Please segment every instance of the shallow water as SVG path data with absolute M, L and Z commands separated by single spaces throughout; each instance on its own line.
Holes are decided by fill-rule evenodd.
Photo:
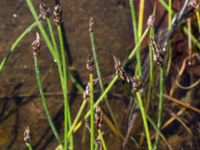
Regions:
M 94 29 L 96 45 L 102 73 L 103 81 L 106 85 L 111 80 L 115 72 L 114 69 L 113 56 L 117 56 L 120 60 L 124 60 L 128 56 L 134 45 L 132 37 L 132 26 L 128 3 L 128 0 L 69 0 L 62 1 L 64 26 L 65 44 L 71 71 L 75 73 L 81 80 L 84 85 L 88 80 L 88 73 L 85 66 L 87 56 L 91 51 L 88 29 L 88 23 L 91 16 L 95 19 Z M 26 149 L 23 139 L 23 133 L 26 127 L 30 126 L 32 133 L 32 142 L 36 150 L 50 150 L 56 147 L 57 143 L 50 130 L 41 104 L 35 79 L 35 75 L 32 55 L 31 44 L 35 36 L 36 29 L 33 30 L 20 44 L 10 58 L 5 68 L 0 74 L 0 150 L 6 149 L 11 150 Z M 33 19 L 24 0 L 0 0 L 0 7 L 0 59 L 1 61 L 10 47 L 15 40 L 33 21 Z M 63 104 L 57 70 L 56 66 L 43 42 L 39 59 L 42 76 L 49 106 L 52 115 L 61 134 L 63 133 Z M 129 98 L 122 88 L 121 83 L 117 83 L 117 86 L 113 88 L 109 95 L 109 101 L 115 114 L 121 130 L 125 134 L 127 130 L 127 118 Z M 88 132 L 83 126 L 75 135 L 75 149 L 88 149 Z M 122 141 L 112 133 L 108 127 L 105 127 L 104 130 L 106 143 L 109 149 L 121 149 Z M 82 101 L 82 96 L 78 93 L 74 94 L 74 85 L 69 82 L 70 94 L 70 104 L 73 117 L 76 114 Z M 157 23 L 156 27 L 160 29 L 166 27 L 166 13 L 164 13 L 163 8 L 158 7 Z M 147 0 L 145 7 L 145 14 L 144 29 L 146 26 L 146 20 L 153 10 L 152 0 Z M 49 0 L 44 0 L 52 10 L 54 3 Z M 37 9 L 40 1 L 36 0 L 34 3 Z M 144 45 L 148 42 L 146 38 Z M 109 113 L 105 109 L 105 114 Z M 86 142 L 83 140 L 85 135 Z M 132 149 L 131 146 L 126 149 Z M 102 108 L 105 108 L 105 103 Z

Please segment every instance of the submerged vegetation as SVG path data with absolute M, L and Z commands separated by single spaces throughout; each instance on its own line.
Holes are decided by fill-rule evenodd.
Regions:
M 88 132 L 87 143 L 86 149 L 94 150 L 121 149 L 149 149 L 147 150 L 171 149 L 200 149 L 200 121 L 198 118 L 196 126 L 194 122 L 195 117 L 189 117 L 189 115 L 199 116 L 200 112 L 198 99 L 199 85 L 200 81 L 199 76 L 199 71 L 195 71 L 191 69 L 200 65 L 200 44 L 199 40 L 200 26 L 200 0 L 185 0 L 180 10 L 174 12 L 172 0 L 165 1 L 159 0 L 154 6 L 152 13 L 148 18 L 146 25 L 144 25 L 145 10 L 146 0 L 140 0 L 138 13 L 136 10 L 135 1 L 129 0 L 130 11 L 132 22 L 133 40 L 134 46 L 127 58 L 122 63 L 118 56 L 113 56 L 113 63 L 109 66 L 115 70 L 110 81 L 105 81 L 102 77 L 102 72 L 103 66 L 100 66 L 98 52 L 95 42 L 98 37 L 95 34 L 95 18 L 89 18 L 88 35 L 90 39 L 91 49 L 87 58 L 80 58 L 85 60 L 86 64 L 84 69 L 88 71 L 88 80 L 84 86 L 74 75 L 71 71 L 64 43 L 63 20 L 62 4 L 56 4 L 51 17 L 50 10 L 46 4 L 40 4 L 40 13 L 38 14 L 34 7 L 32 0 L 26 0 L 26 3 L 35 21 L 19 36 L 1 62 L 0 67 L 0 73 L 2 72 L 10 58 L 16 47 L 24 38 L 29 33 L 37 27 L 36 37 L 32 44 L 33 58 L 34 62 L 35 76 L 41 101 L 50 127 L 55 139 L 57 140 L 56 146 L 51 149 L 59 150 L 76 149 L 83 145 L 76 145 L 76 133 L 82 127 Z M 62 91 L 64 111 L 63 112 L 63 134 L 57 127 L 55 121 L 51 115 L 42 79 L 39 57 L 40 53 L 44 48 L 40 45 L 46 45 L 56 65 Z M 122 89 L 125 92 L 129 107 L 126 121 L 121 126 L 118 122 L 117 114 L 113 110 L 112 106 L 109 101 L 109 93 L 113 92 L 113 87 Z M 168 17 L 167 27 L 165 32 L 160 33 L 155 26 L 157 11 L 157 3 L 162 4 L 162 9 L 166 9 Z M 76 107 L 77 112 L 74 116 L 70 105 L 69 91 L 71 92 L 69 86 L 70 80 L 76 87 L 75 92 L 79 92 L 83 95 L 81 105 Z M 108 128 L 112 134 L 121 140 L 121 147 L 116 147 L 112 144 L 107 142 L 107 132 L 104 128 Z M 24 133 L 24 142 L 29 150 L 34 149 L 34 144 L 31 139 L 31 129 L 27 127 Z M 177 51 L 178 47 L 178 43 L 173 36 L 180 32 L 184 38 L 183 42 L 187 43 L 182 52 Z M 183 142 L 187 140 L 188 134 L 192 138 L 186 147 Z M 171 129 L 178 124 L 180 126 L 179 133 Z M 189 76 L 188 81 L 183 81 L 182 76 Z M 184 58 L 178 58 L 179 53 L 183 53 Z M 177 139 L 178 146 L 172 142 Z M 178 136 L 170 139 L 171 134 Z M 185 140 L 181 141 L 179 135 Z M 121 109 L 119 105 L 119 114 Z

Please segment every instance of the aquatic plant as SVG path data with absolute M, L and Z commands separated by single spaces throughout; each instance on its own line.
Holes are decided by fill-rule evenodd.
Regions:
M 64 35 L 62 24 L 63 22 L 63 15 L 62 8 L 60 4 L 55 5 L 52 17 L 48 6 L 44 4 L 39 4 L 40 11 L 39 16 L 32 3 L 32 0 L 26 0 L 27 4 L 35 22 L 28 27 L 15 41 L 6 55 L 3 59 L 0 65 L 0 72 L 2 72 L 10 56 L 14 51 L 16 47 L 23 39 L 27 34 L 37 27 L 36 37 L 32 44 L 35 74 L 41 101 L 50 127 L 54 136 L 58 143 L 57 149 L 71 150 L 75 149 L 75 140 L 74 136 L 78 129 L 86 122 L 89 133 L 90 145 L 88 149 L 106 149 L 111 146 L 107 144 L 104 126 L 108 126 L 115 135 L 123 140 L 122 149 L 126 147 L 128 139 L 134 140 L 134 147 L 144 147 L 149 150 L 156 149 L 160 149 L 162 140 L 168 149 L 172 149 L 172 147 L 166 138 L 162 130 L 171 124 L 175 120 L 179 121 L 182 126 L 189 132 L 191 132 L 187 124 L 178 117 L 180 113 L 188 109 L 200 114 L 199 109 L 189 103 L 174 98 L 174 94 L 177 89 L 189 90 L 194 88 L 200 83 L 199 79 L 187 87 L 180 84 L 180 79 L 187 66 L 191 67 L 196 60 L 200 60 L 199 52 L 200 44 L 194 33 L 192 35 L 191 18 L 195 16 L 199 32 L 200 30 L 199 0 L 185 1 L 180 11 L 175 13 L 172 6 L 172 0 L 168 0 L 168 4 L 162 0 L 158 2 L 167 10 L 168 16 L 168 26 L 166 32 L 161 36 L 158 35 L 155 27 L 156 17 L 156 4 L 152 13 L 149 17 L 146 25 L 144 27 L 144 16 L 146 1 L 141 0 L 139 4 L 139 12 L 136 11 L 134 0 L 129 0 L 130 10 L 132 22 L 133 38 L 134 46 L 126 59 L 122 63 L 117 56 L 113 56 L 113 64 L 109 67 L 115 69 L 111 81 L 106 84 L 103 82 L 101 70 L 103 69 L 99 62 L 95 39 L 99 37 L 95 37 L 95 18 L 89 18 L 89 27 L 88 27 L 91 49 L 87 58 L 80 58 L 86 60 L 86 69 L 88 72 L 88 79 L 87 84 L 83 87 L 77 80 L 70 71 L 69 66 L 69 62 L 64 45 L 65 41 L 63 37 Z M 63 136 L 58 131 L 52 118 L 48 105 L 45 94 L 43 83 L 41 78 L 39 58 L 41 43 L 41 39 L 43 39 L 57 68 L 60 81 L 61 92 L 63 99 L 64 113 L 63 128 L 64 126 Z M 109 102 L 109 96 L 108 94 L 117 83 L 124 86 L 130 100 L 130 118 L 126 135 L 121 131 L 114 112 Z M 181 28 L 188 38 L 188 56 L 184 58 L 181 66 L 174 80 L 174 84 L 168 87 L 166 81 L 170 76 L 173 63 L 173 56 L 174 52 L 172 36 L 176 32 L 178 28 Z M 81 105 L 73 118 L 69 101 L 69 80 L 71 80 L 78 90 L 83 96 Z M 175 114 L 164 107 L 165 98 L 176 104 L 185 108 Z M 24 135 L 24 142 L 29 150 L 34 149 L 34 143 L 32 143 L 30 133 L 30 128 L 26 128 Z M 103 102 L 105 102 L 110 118 L 105 114 L 102 108 Z M 148 51 L 144 51 L 143 44 L 146 38 L 149 44 Z M 140 138 L 136 139 L 131 137 L 133 130 L 138 130 L 137 136 Z M 196 52 L 192 51 L 193 44 L 199 49 Z M 166 117 L 165 111 L 169 111 L 172 117 Z M 131 65 L 132 71 L 127 69 Z M 143 58 L 143 53 L 148 54 Z M 138 118 L 139 122 L 134 121 Z M 58 35 L 58 40 L 55 36 Z M 133 60 L 135 64 L 132 64 Z

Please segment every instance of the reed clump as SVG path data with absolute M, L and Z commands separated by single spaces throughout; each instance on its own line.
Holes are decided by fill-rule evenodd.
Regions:
M 139 10 L 137 13 L 134 0 L 129 0 L 130 11 L 131 15 L 134 46 L 127 57 L 122 63 L 117 56 L 112 56 L 114 61 L 109 67 L 114 70 L 111 81 L 105 81 L 101 73 L 104 68 L 99 61 L 99 52 L 96 46 L 95 25 L 95 18 L 89 18 L 88 35 L 91 45 L 91 49 L 87 58 L 79 58 L 87 60 L 85 70 L 87 70 L 88 80 L 84 87 L 71 72 L 66 51 L 63 27 L 63 9 L 60 4 L 56 4 L 52 15 L 50 10 L 46 4 L 39 4 L 40 12 L 38 15 L 31 0 L 26 0 L 26 2 L 35 22 L 24 31 L 13 44 L 7 54 L 3 59 L 0 65 L 0 71 L 1 73 L 14 50 L 21 40 L 30 32 L 37 27 L 36 37 L 32 44 L 32 48 L 36 81 L 40 97 L 48 123 L 56 141 L 56 150 L 73 150 L 77 148 L 77 141 L 76 137 L 77 133 L 81 128 L 88 133 L 86 138 L 88 142 L 87 149 L 93 150 L 122 149 L 130 148 L 139 149 L 143 148 L 148 150 L 165 149 L 173 149 L 177 147 L 170 140 L 171 133 L 169 131 L 176 120 L 180 125 L 180 132 L 184 132 L 185 135 L 195 135 L 194 131 L 190 128 L 194 126 L 189 123 L 190 118 L 187 120 L 183 117 L 194 112 L 199 115 L 200 111 L 198 107 L 199 103 L 195 105 L 190 99 L 194 98 L 194 91 L 199 89 L 200 79 L 196 77 L 194 70 L 188 73 L 190 77 L 189 86 L 182 85 L 182 77 L 186 73 L 188 68 L 192 70 L 192 67 L 199 66 L 200 57 L 199 54 L 200 45 L 198 39 L 194 33 L 194 30 L 200 32 L 199 0 L 186 1 L 178 12 L 173 11 L 173 4 L 172 0 L 168 0 L 168 3 L 162 0 L 157 1 L 167 11 L 168 19 L 166 32 L 160 36 L 156 27 L 155 28 L 157 5 L 155 5 L 151 15 L 150 14 L 146 25 L 144 25 L 145 9 L 146 1 L 141 0 L 139 4 Z M 63 133 L 57 128 L 56 123 L 51 114 L 48 106 L 48 102 L 41 76 L 40 60 L 41 45 L 46 45 L 57 68 L 62 99 L 63 107 Z M 180 30 L 185 35 L 188 48 L 184 49 L 184 57 L 178 64 L 173 60 L 177 57 L 176 50 L 177 46 L 173 37 Z M 119 115 L 114 111 L 113 107 L 110 103 L 110 94 L 116 95 L 121 98 L 126 97 L 128 100 L 128 113 L 122 115 L 119 108 Z M 69 91 L 71 92 L 69 86 L 70 81 L 76 86 L 76 93 L 82 93 L 81 105 L 76 107 L 77 113 L 74 115 L 70 103 Z M 24 131 L 24 142 L 29 150 L 34 149 L 34 141 L 32 143 L 29 126 Z M 109 144 L 109 133 L 121 140 L 121 147 L 116 147 Z M 120 94 L 113 92 L 113 87 L 119 88 L 127 94 L 122 96 Z M 126 116 L 123 125 L 119 125 L 118 119 L 120 117 Z M 196 26 L 193 27 L 191 21 L 195 16 Z M 145 40 L 148 41 L 148 46 L 147 51 L 144 47 Z M 187 90 L 185 95 L 183 96 L 178 92 Z M 175 136 L 177 131 L 173 131 Z M 196 147 L 200 148 L 199 143 Z M 83 126 L 87 123 L 87 127 Z M 176 70 L 172 69 L 179 68 Z

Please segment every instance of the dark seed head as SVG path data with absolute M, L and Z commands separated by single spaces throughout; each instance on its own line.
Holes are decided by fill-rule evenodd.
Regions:
M 53 16 L 54 18 L 54 22 L 58 25 L 60 25 L 62 22 L 62 7 L 61 6 L 57 4 L 54 8 Z
M 36 38 L 32 44 L 33 54 L 34 57 L 37 57 L 39 53 L 40 47 L 40 43 L 41 45 L 40 40 L 40 36 L 38 32 L 36 34 Z
M 89 32 L 93 32 L 94 21 L 93 17 L 91 17 L 89 23 Z
M 100 106 L 97 106 L 95 109 L 95 124 L 97 129 L 98 129 L 102 128 L 103 122 L 103 113 Z
M 86 68 L 90 71 L 88 72 L 92 72 L 94 68 L 94 64 L 93 57 L 90 55 L 88 55 L 87 59 Z
M 83 99 L 85 100 L 89 98 L 90 96 L 90 90 L 88 89 L 90 89 L 89 85 L 89 81 L 86 86 L 85 91 L 83 93 Z
M 144 81 L 143 78 L 138 76 L 134 76 L 132 79 L 132 87 L 135 92 L 141 89 L 141 87 L 142 89 L 144 85 Z
M 127 77 L 127 75 L 121 64 L 120 60 L 117 58 L 113 56 L 114 60 L 116 73 L 118 76 L 122 81 L 126 81 Z
M 90 83 L 88 82 L 86 86 L 85 91 L 83 93 L 83 98 L 84 100 L 89 99 L 90 95 Z M 98 78 L 93 80 L 93 84 L 96 85 L 98 81 Z
M 158 43 L 157 44 L 153 37 L 151 37 L 150 40 L 153 51 L 153 56 L 154 60 L 156 63 L 161 65 L 162 66 L 163 66 L 164 54 L 162 50 L 161 52 L 161 49 Z
M 150 15 L 147 22 L 147 26 L 149 27 L 153 26 L 155 21 L 155 17 L 153 13 L 152 15 Z
M 27 144 L 28 143 L 31 141 L 31 137 L 30 128 L 28 127 L 27 126 L 24 132 L 24 140 Z
M 39 19 L 42 20 L 46 20 L 46 18 L 49 18 L 50 14 L 50 10 L 47 6 L 47 5 L 43 3 L 41 4 L 40 4 L 39 8 L 40 6 L 40 12 Z

